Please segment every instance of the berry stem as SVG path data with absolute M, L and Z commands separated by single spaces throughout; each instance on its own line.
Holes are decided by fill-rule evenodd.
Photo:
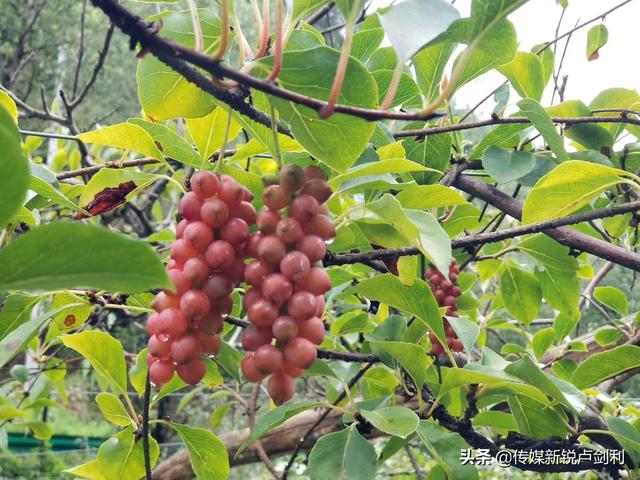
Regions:
M 220 60 L 225 53 L 227 49 L 228 45 L 229 29 L 229 0 L 221 0 L 221 25 L 220 42 L 218 47 L 216 51 L 213 55 L 213 60 Z
M 188 5 L 191 16 L 195 39 L 195 50 L 198 52 L 203 52 L 204 46 L 203 35 L 197 5 L 195 0 L 187 0 Z
M 282 0 L 275 0 L 275 42 L 273 52 L 274 62 L 273 67 L 269 76 L 268 79 L 272 81 L 276 80 L 281 70 L 283 53 L 283 15 Z

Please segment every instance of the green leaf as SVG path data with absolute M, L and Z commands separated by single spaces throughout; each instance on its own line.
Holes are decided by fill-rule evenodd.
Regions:
M 534 273 L 540 285 L 543 296 L 549 305 L 558 310 L 572 317 L 576 317 L 578 313 L 577 306 L 580 296 L 580 286 L 578 278 L 575 273 L 568 273 L 551 269 L 541 270 L 536 269 Z
M 592 101 L 589 105 L 590 110 L 609 109 L 615 108 L 636 110 L 640 108 L 640 94 L 635 90 L 620 88 L 610 88 L 599 93 Z M 617 124 L 610 124 L 605 127 L 612 135 L 615 140 L 625 128 L 631 132 L 640 139 L 640 130 L 637 126 L 627 125 L 621 123 Z M 596 116 L 606 116 L 611 115 L 611 112 L 600 112 L 593 115 Z
M 562 138 L 557 131 L 549 115 L 537 101 L 531 98 L 525 98 L 517 104 L 521 111 L 531 122 L 543 137 L 560 162 L 563 162 L 569 159 L 568 155 L 564 148 L 564 144 Z
M 236 456 L 257 440 L 273 429 L 281 425 L 287 420 L 304 411 L 320 407 L 324 405 L 322 402 L 304 402 L 290 405 L 282 405 L 275 408 L 259 418 L 258 418 L 254 427 L 248 437 L 237 450 Z
M 637 427 L 621 418 L 613 416 L 608 416 L 606 419 L 608 429 L 612 432 L 614 438 L 620 442 L 624 448 L 626 453 L 630 455 L 635 465 L 637 465 L 640 460 L 640 433 L 637 428 Z
M 419 210 L 425 210 L 459 205 L 463 205 L 468 203 L 457 191 L 449 187 L 438 184 L 432 185 L 417 185 L 404 189 L 396 195 L 396 198 L 404 208 Z
M 418 436 L 425 446 L 432 458 L 440 463 L 446 472 L 446 478 L 461 480 L 477 480 L 479 477 L 476 468 L 471 464 L 463 464 L 460 460 L 460 452 L 468 448 L 468 446 L 462 437 L 456 433 L 449 432 L 435 422 L 422 420 L 417 430 Z
M 621 315 L 628 315 L 628 305 L 627 298 L 623 291 L 615 287 L 609 286 L 605 286 L 601 287 L 596 287 L 593 294 L 596 300 L 615 311 Z
M 364 150 L 375 128 L 375 124 L 349 115 L 337 113 L 324 120 L 320 119 L 315 110 L 281 99 L 269 97 L 278 111 L 282 120 L 289 124 L 296 140 L 313 156 L 323 163 L 342 173 L 355 162 Z M 335 74 L 339 55 L 338 51 L 323 46 L 308 50 L 288 52 L 283 55 L 283 65 L 278 81 L 282 87 L 304 95 L 308 95 L 327 101 Z M 357 60 L 349 59 L 347 71 L 338 102 L 343 104 L 374 109 L 377 105 L 377 90 L 375 82 L 371 76 Z M 268 66 L 272 66 L 273 58 L 266 58 L 260 62 Z
M 66 305 L 59 308 L 33 318 L 23 323 L 8 334 L 0 342 L 0 367 L 4 366 L 26 347 L 29 343 L 38 333 L 48 320 L 56 314 L 64 310 L 69 308 L 74 305 Z
M 375 477 L 375 473 L 377 456 L 374 448 L 366 439 L 361 436 L 354 425 L 339 432 L 331 433 L 321 437 L 314 446 L 309 454 L 308 473 L 310 480 L 340 479 L 345 480 L 369 480 Z
M 129 427 L 116 434 L 101 445 L 98 451 L 96 460 L 101 474 L 106 478 L 110 479 L 131 480 L 138 480 L 145 475 L 143 444 L 141 440 L 137 441 L 132 427 Z M 159 448 L 157 442 L 151 437 L 149 437 L 149 451 L 152 468 L 154 466 L 159 456 Z
M 120 399 L 114 394 L 106 392 L 101 392 L 96 397 L 96 402 L 105 419 L 116 425 L 123 426 L 131 425 L 133 422 Z
M 292 26 L 300 19 L 308 15 L 329 3 L 329 0 L 293 0 L 292 19 Z
M 103 168 L 91 177 L 81 195 L 79 200 L 79 204 L 87 206 L 93 201 L 100 192 L 107 188 L 116 188 L 122 183 L 131 181 L 135 184 L 135 188 L 125 196 L 125 201 L 128 201 L 137 195 L 155 181 L 161 179 L 158 175 L 131 170 L 112 168 Z
M 78 352 L 89 361 L 98 374 L 105 378 L 113 389 L 120 394 L 127 395 L 127 389 L 126 366 L 122 344 L 116 339 L 107 333 L 99 331 L 85 331 L 79 333 L 63 336 L 61 339 L 64 345 Z
M 555 436 L 564 437 L 567 432 L 565 427 L 566 419 L 556 410 L 549 407 L 549 405 L 523 395 L 513 395 L 508 397 L 508 403 L 512 413 L 518 425 L 519 433 L 528 437 L 539 439 L 547 438 L 550 436 Z
M 224 445 L 217 436 L 207 430 L 173 423 L 168 425 L 175 430 L 176 430 L 188 451 L 194 473 L 198 479 L 214 480 L 226 478 L 230 469 L 228 455 Z
M 129 379 L 131 384 L 140 396 L 142 396 L 144 392 L 148 367 L 146 361 L 148 353 L 148 348 L 144 348 L 136 355 L 136 359 L 134 364 L 129 371 Z
M 188 142 L 167 126 L 137 118 L 132 118 L 127 121 L 144 129 L 151 136 L 153 140 L 161 145 L 161 149 L 164 156 L 173 159 L 186 165 L 199 168 L 202 162 L 198 154 Z
M 48 440 L 52 437 L 53 433 L 51 426 L 46 423 L 42 421 L 33 421 L 22 424 L 29 430 L 33 437 L 39 440 Z
M 29 189 L 41 196 L 47 199 L 76 211 L 81 212 L 89 217 L 90 214 L 70 200 L 57 188 L 57 181 L 55 186 L 40 178 L 31 174 L 29 182 Z
M 164 157 L 162 153 L 155 144 L 152 137 L 146 130 L 139 126 L 131 123 L 120 123 L 89 132 L 78 134 L 77 138 L 86 143 L 120 148 L 137 152 L 164 162 Z
M 4 91 L 0 90 L 0 106 L 6 111 L 16 124 L 18 120 L 18 110 L 16 105 L 13 99 Z
M 431 102 L 437 97 L 441 80 L 447 63 L 455 47 L 454 43 L 440 43 L 423 49 L 412 57 L 412 62 L 415 70 L 416 80 L 427 101 Z M 428 138 L 423 139 L 426 143 Z
M 528 237 L 518 244 L 518 250 L 525 252 L 543 264 L 547 269 L 568 274 L 576 274 L 578 267 L 577 259 L 571 255 L 570 249 L 544 234 L 537 234 Z
M 532 320 L 536 318 L 541 305 L 541 300 L 542 296 L 540 286 L 534 275 L 517 267 L 512 263 L 508 263 L 505 267 L 500 277 L 500 284 L 502 296 L 506 309 L 518 320 L 528 326 Z
M 509 150 L 492 146 L 485 150 L 482 159 L 482 164 L 489 174 L 499 183 L 506 183 L 517 180 L 530 172 L 535 166 L 535 156 L 529 152 L 517 151 Z
M 408 407 L 394 406 L 369 411 L 367 410 L 360 410 L 361 415 L 376 428 L 385 433 L 403 438 L 406 438 L 414 432 L 418 426 L 420 420 L 417 414 Z
M 14 330 L 30 320 L 32 311 L 35 304 L 39 299 L 36 297 L 19 294 L 14 294 L 4 298 L 2 307 L 0 310 L 0 341 Z
M 589 357 L 578 365 L 571 378 L 571 382 L 577 387 L 582 389 L 597 385 L 612 377 L 630 369 L 640 367 L 640 347 L 632 345 L 625 345 L 600 353 L 595 354 Z
M 0 291 L 12 289 L 30 290 L 86 287 L 126 293 L 134 293 L 155 288 L 171 288 L 171 284 L 159 259 L 147 244 L 143 242 L 120 235 L 92 225 L 66 222 L 57 222 L 49 225 L 39 227 L 16 239 L 0 251 Z
M 522 218 L 523 223 L 533 223 L 570 215 L 596 198 L 608 189 L 620 183 L 632 183 L 627 178 L 630 174 L 622 170 L 578 160 L 571 160 L 562 163 L 539 180 L 531 190 L 524 203 Z
M 393 99 L 390 108 L 399 107 L 406 109 L 416 109 L 422 107 L 423 103 L 419 88 L 411 76 L 405 72 L 401 73 L 399 82 Z M 393 78 L 394 72 L 391 70 L 375 70 L 372 75 L 378 87 L 378 100 L 381 104 L 387 94 Z
M 409 59 L 428 43 L 447 30 L 452 23 L 460 17 L 456 8 L 444 0 L 407 0 L 394 5 L 390 9 L 380 14 L 380 22 L 400 61 L 403 62 Z
M 0 106 L 0 213 L 0 228 L 4 227 L 22 205 L 26 196 L 29 179 L 29 171 L 27 161 L 21 149 L 19 132 L 12 116 L 5 108 L 5 101 Z
M 586 399 L 585 395 L 570 384 L 562 385 L 562 389 L 553 381 L 553 377 L 547 375 L 533 362 L 529 356 L 524 356 L 520 360 L 513 362 L 506 367 L 504 371 L 521 379 L 530 385 L 534 386 L 553 399 L 570 409 L 576 411 L 580 411 L 584 409 L 586 405 Z M 553 333 L 550 328 L 544 330 Z M 553 341 L 553 335 L 549 336 Z M 572 398 L 573 402 L 568 399 Z M 565 392 L 569 394 L 565 396 Z
M 201 158 L 204 162 L 211 157 L 216 151 L 220 149 L 225 139 L 226 128 L 229 118 L 226 110 L 219 106 L 207 115 L 199 118 L 190 118 L 186 119 L 186 123 L 192 138 L 196 145 Z M 230 143 L 238 135 L 241 130 L 240 125 L 231 118 L 227 139 Z
M 378 48 L 384 39 L 384 31 L 381 27 L 368 29 L 358 31 L 353 37 L 351 52 L 351 56 L 362 62 L 365 63 Z
M 492 146 L 510 147 L 517 146 L 520 136 L 520 132 L 528 126 L 525 124 L 507 124 L 505 125 L 499 125 L 486 135 L 473 149 L 469 157 L 471 159 L 480 159 L 488 148 Z
M 604 327 L 595 332 L 594 339 L 600 346 L 605 346 L 615 344 L 622 338 L 622 334 L 620 330 L 614 327 Z
M 430 288 L 424 281 L 417 279 L 411 286 L 403 285 L 398 278 L 391 274 L 382 274 L 365 280 L 356 286 L 354 290 L 365 297 L 373 300 L 377 300 L 388 305 L 399 309 L 416 316 L 424 325 L 435 332 L 439 339 L 445 340 L 445 333 L 441 314 Z
M 424 383 L 426 375 L 426 371 L 433 361 L 431 357 L 428 357 L 425 350 L 420 346 L 413 343 L 393 341 L 370 341 L 372 351 L 382 359 L 389 366 L 394 367 L 393 361 L 397 361 L 409 374 L 413 379 L 416 386 L 419 390 Z
M 447 271 L 451 262 L 451 247 L 449 237 L 431 213 L 416 210 L 404 209 L 393 195 L 385 194 L 378 200 L 365 204 L 365 208 L 374 213 L 391 225 L 413 245 L 419 248 L 422 253 L 441 271 Z
M 517 52 L 515 57 L 512 61 L 497 68 L 497 70 L 505 76 L 519 95 L 524 98 L 529 97 L 539 102 L 541 98 L 545 87 L 544 74 L 544 69 L 542 63 L 537 55 L 527 52 Z
M 402 158 L 394 158 L 390 159 L 366 163 L 352 167 L 343 174 L 335 177 L 331 179 L 330 184 L 335 191 L 342 183 L 355 178 L 372 175 L 387 173 L 393 173 L 397 174 L 415 171 L 436 171 L 418 163 Z
M 599 50 L 608 42 L 608 28 L 603 24 L 598 24 L 589 29 L 587 36 L 586 57 L 590 62 L 599 58 Z
M 69 469 L 64 470 L 64 472 L 79 477 L 91 480 L 105 480 L 105 478 L 100 471 L 100 468 L 96 459 Z
M 136 75 L 138 88 L 138 96 L 142 107 L 146 115 L 157 121 L 161 121 L 181 117 L 199 117 L 207 114 L 212 111 L 215 106 L 213 97 L 191 83 L 152 55 L 145 55 L 138 63 Z M 193 32 L 193 24 L 189 10 L 179 11 L 166 11 L 151 18 L 162 22 L 162 36 L 166 38 L 191 48 L 195 48 L 195 36 Z M 220 32 L 220 21 L 211 9 L 198 9 L 204 42 L 204 54 L 210 54 L 218 47 Z
M 478 324 L 466 318 L 460 317 L 450 317 L 448 320 L 450 324 L 462 342 L 465 349 L 469 354 L 473 349 L 474 345 L 480 334 L 480 328 Z
M 492 373 L 471 369 L 467 366 L 466 368 L 458 368 L 456 367 L 448 369 L 445 374 L 439 391 L 436 400 L 437 402 L 447 393 L 454 389 L 465 385 L 478 384 L 493 384 L 509 382 L 519 382 L 518 378 L 510 376 L 499 370 L 492 370 Z

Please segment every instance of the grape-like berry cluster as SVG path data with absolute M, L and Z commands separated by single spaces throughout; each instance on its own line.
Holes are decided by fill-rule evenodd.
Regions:
M 428 268 L 424 276 L 431 288 L 437 303 L 441 307 L 447 307 L 446 316 L 453 317 L 457 317 L 457 298 L 461 295 L 461 291 L 457 284 L 459 268 L 455 261 L 450 266 L 448 279 L 439 271 L 433 265 Z M 447 342 L 450 349 L 455 352 L 459 352 L 463 350 L 462 343 L 446 318 L 443 318 Z M 429 332 L 429 337 L 432 344 L 432 353 L 437 355 L 445 353 L 445 349 L 433 332 Z
M 244 296 L 243 304 L 251 324 L 243 333 L 242 346 L 248 353 L 242 361 L 241 369 L 246 379 L 256 383 L 270 375 L 267 385 L 267 391 L 274 402 L 280 406 L 294 395 L 294 381 L 316 360 L 316 346 L 322 342 L 324 335 L 324 325 L 321 319 L 325 304 L 324 295 L 331 287 L 330 278 L 320 264 L 326 253 L 326 241 L 335 238 L 335 230 L 325 203 L 332 193 L 322 169 L 312 166 L 303 169 L 294 165 L 288 165 L 281 170 L 279 177 L 265 178 L 266 189 L 263 194 L 265 207 L 257 216 L 258 232 L 254 233 L 247 243 L 247 254 L 256 260 L 245 266 L 244 279 L 251 286 Z
M 251 203 L 252 193 L 229 176 L 218 176 L 211 172 L 202 171 L 194 174 L 191 180 L 191 190 L 182 197 L 179 204 L 179 212 L 182 219 L 176 228 L 176 241 L 170 246 L 171 259 L 167 266 L 167 272 L 175 288 L 175 292 L 162 291 L 153 299 L 152 306 L 156 312 L 150 316 L 147 322 L 149 355 L 148 359 L 150 380 L 158 387 L 166 383 L 172 378 L 175 371 L 184 382 L 195 385 L 205 376 L 206 366 L 200 354 L 217 354 L 221 340 L 219 335 L 223 328 L 223 316 L 231 311 L 233 303 L 231 295 L 233 290 L 243 279 L 245 264 L 245 248 L 250 235 L 249 226 L 256 222 L 257 213 Z

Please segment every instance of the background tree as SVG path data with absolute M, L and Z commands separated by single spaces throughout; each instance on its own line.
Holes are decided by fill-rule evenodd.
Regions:
M 65 473 L 84 478 L 296 477 L 365 479 L 392 476 L 423 478 L 531 477 L 543 472 L 570 478 L 635 476 L 640 455 L 635 378 L 640 362 L 635 275 L 640 269 L 638 246 L 640 94 L 613 85 L 591 101 L 567 99 L 562 53 L 575 31 L 587 29 L 586 59 L 594 61 L 607 41 L 606 17 L 623 13 L 630 0 L 605 6 L 600 14 L 567 28 L 562 23 L 566 2 L 559 2 L 557 35 L 523 51 L 508 15 L 527 2 L 473 0 L 468 18 L 445 0 L 407 0 L 376 11 L 362 1 L 194 2 L 1 2 L 0 179 L 0 362 L 3 372 L 0 430 L 49 442 L 64 426 L 108 438 Z M 462 86 L 495 69 L 505 81 L 470 108 L 456 107 L 456 95 Z M 45 455 L 38 472 L 19 472 L 18 461 L 0 465 L 3 476 L 59 476 L 65 467 Z M 577 463 L 533 462 L 513 453 L 556 450 Z M 510 464 L 474 467 L 459 458 L 468 447 Z M 625 452 L 624 461 L 602 462 L 605 449 Z M 496 104 L 490 117 L 478 115 L 480 107 Z M 112 426 L 88 423 L 100 415 Z M 178 442 L 185 446 L 172 454 L 166 449 Z

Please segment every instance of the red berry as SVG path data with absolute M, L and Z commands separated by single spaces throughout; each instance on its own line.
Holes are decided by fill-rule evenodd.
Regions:
M 209 355 L 216 355 L 219 350 L 221 342 L 221 337 L 218 335 L 212 335 L 205 333 L 201 332 L 197 334 L 201 347 L 202 353 Z
M 195 385 L 199 383 L 204 377 L 206 373 L 206 365 L 204 361 L 200 358 L 195 358 L 190 362 L 186 364 L 177 366 L 176 371 L 179 377 L 186 383 L 191 385 Z
M 308 291 L 300 291 L 293 294 L 290 298 L 287 305 L 289 315 L 299 322 L 310 318 L 316 313 L 317 303 L 317 297 Z
M 208 246 L 214 239 L 213 232 L 209 226 L 205 222 L 199 221 L 192 222 L 185 228 L 183 237 L 187 240 L 197 249 L 202 252 L 205 251 Z
M 280 181 L 279 183 L 282 189 L 289 193 L 293 193 L 299 190 L 303 187 L 305 180 L 304 171 L 299 166 L 292 164 L 288 164 L 281 169 L 280 176 Z
M 305 338 L 310 341 L 316 345 L 320 345 L 323 341 L 325 332 L 324 325 L 321 319 L 317 317 L 313 317 L 309 319 L 298 323 L 298 335 Z
M 245 193 L 244 188 L 234 180 L 235 181 L 224 181 L 220 189 L 219 196 L 222 200 L 228 204 L 236 204 L 244 200 Z
M 214 301 L 221 300 L 230 295 L 233 291 L 233 284 L 227 277 L 219 274 L 214 274 L 209 277 L 204 286 L 203 289 L 209 299 Z
M 220 182 L 218 178 L 214 173 L 207 171 L 199 171 L 192 176 L 190 180 L 191 189 L 195 193 L 203 200 L 211 197 L 217 194 L 220 188 Z
M 270 234 L 275 233 L 277 225 L 281 218 L 278 213 L 268 209 L 264 209 L 257 215 L 256 222 L 258 227 L 262 232 L 266 234 Z
M 311 165 L 304 168 L 304 176 L 306 181 L 314 179 L 322 180 L 326 181 L 327 177 L 323 170 L 319 166 Z
M 242 244 L 248 240 L 250 233 L 249 228 L 246 222 L 240 218 L 230 218 L 220 230 L 220 238 L 223 240 L 235 245 Z
M 167 309 L 172 308 L 179 308 L 179 297 L 174 295 L 169 294 L 163 291 L 158 293 L 151 303 L 151 307 L 157 312 L 160 312 Z
M 272 333 L 274 338 L 278 341 L 286 343 L 294 338 L 298 335 L 298 324 L 292 317 L 288 316 L 280 316 L 274 321 L 272 328 Z
M 311 342 L 305 338 L 297 337 L 287 343 L 284 349 L 284 357 L 288 363 L 296 367 L 305 369 L 310 367 L 316 359 L 317 353 L 316 346 Z
M 265 278 L 272 270 L 263 262 L 257 260 L 252 262 L 245 267 L 244 274 L 244 280 L 249 284 L 255 287 L 260 288 Z
M 216 240 L 210 244 L 205 253 L 205 258 L 210 267 L 215 270 L 221 270 L 230 267 L 235 259 L 235 251 L 233 247 L 229 242 L 222 240 Z
M 202 202 L 194 192 L 186 192 L 180 201 L 178 209 L 180 216 L 188 220 L 195 221 L 201 219 L 200 212 Z
M 255 301 L 253 304 L 249 305 L 247 313 L 250 321 L 255 325 L 259 327 L 270 327 L 278 316 L 278 310 L 273 304 L 265 299 L 262 298 Z
M 300 222 L 308 222 L 314 218 L 319 212 L 319 205 L 317 200 L 310 195 L 300 195 L 291 202 L 290 210 L 291 216 Z
M 241 343 L 244 350 L 249 351 L 256 351 L 260 346 L 271 344 L 273 337 L 270 328 L 259 328 L 253 325 L 250 325 L 244 329 L 242 336 Z
M 303 279 L 296 282 L 296 286 L 300 288 L 308 291 L 316 295 L 322 295 L 331 289 L 331 281 L 329 276 L 324 269 L 318 267 L 314 267 L 309 270 L 309 272 Z
M 299 222 L 294 218 L 287 217 L 289 218 L 284 218 L 278 222 L 276 229 L 276 236 L 286 244 L 293 244 L 299 241 L 304 237 L 304 233 L 302 228 Z
M 169 360 L 159 360 L 152 364 L 149 368 L 149 376 L 151 381 L 155 386 L 159 387 L 165 384 L 171 380 L 173 376 L 174 372 L 174 368 L 173 363 Z
M 271 345 L 262 345 L 254 352 L 254 362 L 258 371 L 263 374 L 270 374 L 275 372 L 281 368 L 283 359 L 282 351 Z
M 286 252 L 285 244 L 277 237 L 273 235 L 265 236 L 258 246 L 258 257 L 267 264 L 274 267 L 278 267 Z
M 201 287 L 207 279 L 209 272 L 209 265 L 202 257 L 193 257 L 185 262 L 183 270 L 184 273 L 193 287 Z
M 262 198 L 264 203 L 270 210 L 274 211 L 278 211 L 286 206 L 288 202 L 288 194 L 283 188 L 278 185 L 270 185 L 263 191 Z
M 296 249 L 300 251 L 306 255 L 311 263 L 314 263 L 323 259 L 326 254 L 326 245 L 323 239 L 316 235 L 306 235 L 296 243 Z
M 280 263 L 280 271 L 289 279 L 295 281 L 300 280 L 307 275 L 311 267 L 309 259 L 304 253 L 297 251 L 291 251 L 284 256 Z
M 288 300 L 293 292 L 293 286 L 289 280 L 283 275 L 279 273 L 271 273 L 264 278 L 261 289 L 264 298 L 275 304 L 280 305 Z
M 201 290 L 191 289 L 183 294 L 180 300 L 180 309 L 188 319 L 198 319 L 208 313 L 210 308 L 210 302 L 206 294 Z
M 157 335 L 166 335 L 174 338 L 183 334 L 186 330 L 188 326 L 188 322 L 186 317 L 181 310 L 174 308 L 171 308 L 164 310 L 158 315 L 157 324 Z
M 229 216 L 229 208 L 225 202 L 217 198 L 213 198 L 204 202 L 201 208 L 200 213 L 203 222 L 210 226 L 212 228 L 219 228 L 226 222 Z
M 317 215 L 309 221 L 303 224 L 304 233 L 308 235 L 316 235 L 327 241 L 335 238 L 336 232 L 335 227 L 329 217 L 324 215 Z
M 191 288 L 190 282 L 187 276 L 181 270 L 175 269 L 170 269 L 166 272 L 171 281 L 174 286 L 176 296 L 182 295 L 185 291 Z M 171 292 L 165 291 L 167 293 Z
M 255 354 L 251 353 L 246 355 L 243 359 L 241 363 L 241 370 L 244 376 L 247 380 L 251 382 L 256 383 L 264 379 L 266 377 L 260 373 L 255 366 L 254 355 Z
M 170 246 L 170 252 L 171 258 L 175 260 L 179 263 L 183 264 L 190 258 L 197 257 L 201 252 L 190 243 L 190 242 L 183 238 L 177 240 Z
M 241 201 L 233 210 L 232 215 L 241 219 L 245 221 L 249 225 L 256 223 L 257 213 L 255 209 L 252 204 L 246 201 Z
M 171 351 L 172 342 L 169 338 L 162 342 L 155 334 L 149 338 L 148 342 L 148 346 L 150 354 L 158 358 L 166 357 Z
M 281 372 L 277 372 L 272 375 L 267 384 L 267 392 L 276 405 L 281 405 L 293 397 L 295 388 L 292 378 Z
M 185 364 L 190 362 L 199 356 L 201 352 L 201 345 L 197 335 L 193 333 L 188 333 L 174 340 L 171 346 L 171 358 L 178 364 Z

